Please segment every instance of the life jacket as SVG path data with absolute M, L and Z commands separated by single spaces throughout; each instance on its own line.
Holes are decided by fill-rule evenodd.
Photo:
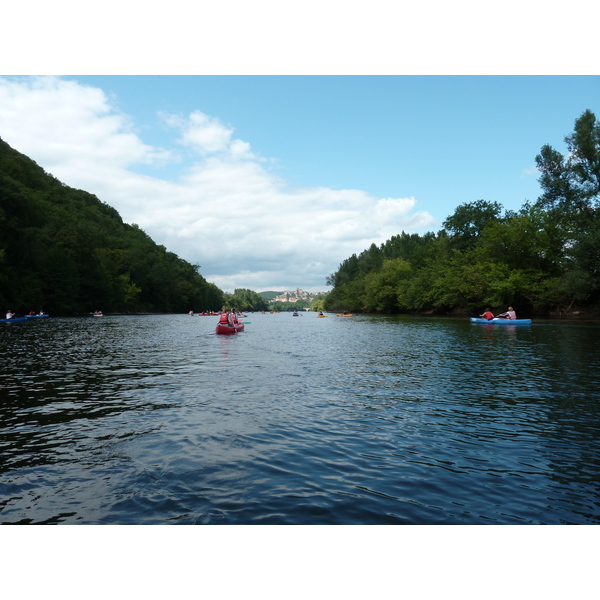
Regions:
M 228 325 L 229 325 L 229 317 L 228 313 L 222 313 L 220 317 L 219 324 Z

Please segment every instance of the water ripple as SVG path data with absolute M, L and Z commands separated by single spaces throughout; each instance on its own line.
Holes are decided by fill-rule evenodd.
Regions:
M 318 319 L 308 314 L 296 319 L 283 315 L 253 315 L 244 333 L 237 336 L 214 335 L 215 318 L 178 316 L 108 317 L 101 319 L 50 319 L 0 331 L 0 355 L 7 368 L 1 374 L 0 523 L 343 524 L 478 524 L 599 523 L 599 344 L 596 328 L 546 325 L 495 330 L 456 320 L 376 317 Z

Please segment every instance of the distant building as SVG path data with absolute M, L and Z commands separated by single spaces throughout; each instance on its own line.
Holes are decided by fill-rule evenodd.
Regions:
M 294 291 L 284 291 L 278 296 L 273 299 L 273 302 L 286 302 L 293 303 L 302 300 L 312 301 L 315 297 L 321 294 L 325 294 L 325 292 L 318 292 L 314 293 L 308 292 L 304 292 L 302 289 L 298 288 Z

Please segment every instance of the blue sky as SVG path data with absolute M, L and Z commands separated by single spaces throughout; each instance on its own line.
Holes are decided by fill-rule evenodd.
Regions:
M 97 86 L 116 96 L 118 107 L 134 117 L 138 126 L 149 128 L 141 134 L 145 142 L 168 147 L 174 143 L 173 136 L 159 126 L 157 115 L 160 111 L 187 114 L 198 109 L 235 129 L 235 136 L 250 142 L 254 151 L 275 161 L 270 167 L 292 186 L 322 186 L 342 189 L 357 188 L 381 197 L 412 196 L 440 222 L 459 204 L 483 198 L 500 202 L 507 208 L 518 209 L 526 199 L 533 200 L 539 195 L 534 159 L 544 142 L 563 148 L 563 137 L 572 130 L 575 119 L 587 108 L 600 112 L 600 77 L 566 76 L 242 76 L 150 77 L 78 77 L 76 81 Z M 165 168 L 164 176 L 177 177 L 177 168 Z M 145 170 L 151 176 L 158 171 Z
M 534 158 L 545 142 L 564 151 L 564 137 L 572 131 L 575 119 L 587 108 L 600 115 L 600 77 L 589 76 L 120 76 L 0 77 L 0 137 L 68 185 L 89 191 L 117 209 L 126 222 L 137 223 L 156 241 L 201 268 L 202 275 L 222 288 L 327 290 L 325 280 L 344 259 L 403 231 L 421 233 L 440 230 L 443 222 L 460 204 L 481 199 L 500 202 L 506 209 L 518 210 L 526 200 L 534 201 L 540 193 Z

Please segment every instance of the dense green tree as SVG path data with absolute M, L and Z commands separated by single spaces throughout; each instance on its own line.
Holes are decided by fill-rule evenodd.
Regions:
M 474 246 L 485 229 L 491 223 L 496 222 L 501 219 L 502 206 L 496 202 L 490 202 L 483 200 L 476 200 L 478 201 L 463 204 L 457 207 L 454 213 L 445 220 L 443 224 L 445 230 L 449 232 L 458 248 L 468 248 Z
M 252 290 L 243 288 L 234 289 L 234 294 L 228 297 L 226 303 L 227 308 L 243 311 L 261 311 L 268 310 L 268 303 L 256 292 Z
M 384 259 L 389 259 L 402 258 L 409 262 L 413 268 L 420 268 L 431 255 L 432 249 L 432 243 L 436 237 L 434 233 L 430 232 L 423 235 L 415 234 L 409 234 L 403 231 L 401 234 L 393 236 L 383 244 L 381 246 L 381 251 Z
M 598 207 L 600 188 L 600 124 L 592 111 L 587 110 L 576 120 L 573 132 L 565 138 L 570 155 L 570 166 L 580 190 L 580 194 L 584 199 L 591 200 L 594 206 Z
M 537 167 L 541 174 L 539 180 L 543 192 L 538 201 L 538 205 L 549 210 L 564 223 L 578 228 L 600 205 L 600 124 L 591 110 L 586 110 L 575 122 L 574 131 L 565 137 L 568 153 L 566 157 L 546 143 L 542 148 L 540 154 L 536 156 Z
M 199 275 L 199 266 L 190 264 L 158 245 L 137 226 L 124 224 L 117 211 L 91 194 L 65 186 L 28 158 L 14 150 L 0 139 L 0 253 L 3 258 L 0 263 L 1 300 L 18 312 L 43 309 L 54 314 L 76 314 L 98 309 L 108 312 L 186 312 L 190 310 L 218 309 L 223 305 L 224 293 Z
M 401 311 L 426 311 L 481 310 L 486 305 L 505 308 L 509 304 L 518 306 L 520 311 L 538 313 L 571 307 L 575 304 L 600 309 L 600 125 L 591 111 L 587 110 L 575 122 L 574 131 L 564 138 L 569 152 L 565 156 L 546 144 L 536 158 L 543 193 L 535 204 L 525 203 L 519 212 L 504 211 L 499 203 L 480 200 L 460 205 L 443 223 L 444 229 L 436 234 L 409 235 L 404 232 L 391 238 L 378 248 L 373 244 L 367 250 L 342 262 L 337 272 L 329 276 L 328 283 L 333 286 L 324 303 L 328 310 Z
M 564 295 L 571 288 L 574 298 L 580 301 L 586 298 L 593 302 L 597 301 L 600 290 L 600 237 L 598 233 L 600 221 L 600 124 L 592 111 L 586 110 L 575 122 L 574 131 L 565 137 L 568 153 L 566 157 L 548 145 L 543 146 L 535 161 L 541 174 L 539 181 L 544 193 L 539 197 L 537 205 L 547 210 L 554 221 L 560 225 L 565 239 L 563 266 L 565 275 L 558 287 Z
M 313 300 L 310 306 L 310 310 L 315 312 L 322 311 L 326 310 L 325 305 L 325 301 L 327 297 L 327 294 L 318 294 Z
M 412 272 L 410 263 L 402 258 L 385 259 L 380 270 L 368 273 L 364 279 L 364 290 L 361 305 L 361 309 L 367 312 L 375 311 L 384 312 L 393 312 L 398 309 L 400 304 L 399 299 L 399 289 L 403 281 L 409 280 Z
M 311 307 L 311 301 L 303 299 L 298 299 L 297 301 L 291 302 L 274 301 L 269 304 L 269 309 L 278 312 L 298 310 L 304 310 Z
M 549 217 L 548 213 L 535 206 L 526 204 L 519 213 L 501 221 L 493 221 L 482 231 L 477 245 L 480 251 L 480 255 L 487 260 L 493 260 L 504 263 L 513 268 L 528 269 L 538 269 L 551 273 L 556 273 L 560 268 L 560 264 L 563 257 L 565 240 L 560 227 Z
M 359 255 L 357 265 L 359 274 L 365 275 L 381 268 L 383 264 L 384 258 L 382 250 L 373 243 L 370 247 Z
M 356 277 L 359 271 L 358 264 L 358 259 L 355 253 L 352 256 L 345 260 L 343 262 L 335 273 L 326 278 L 327 285 L 336 286 L 347 283 Z

